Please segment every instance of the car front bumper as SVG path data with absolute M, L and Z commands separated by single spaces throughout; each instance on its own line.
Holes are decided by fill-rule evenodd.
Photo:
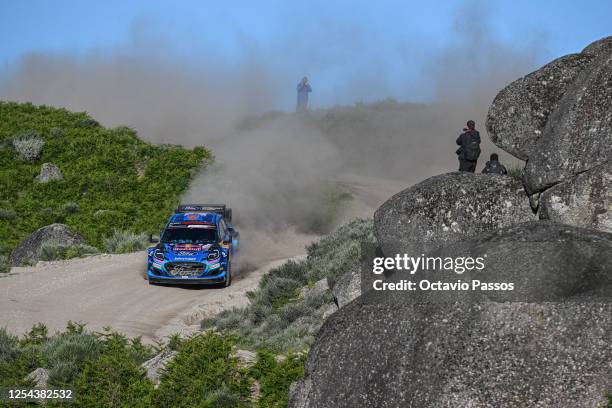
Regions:
M 221 283 L 225 282 L 226 276 L 226 272 L 224 271 L 218 274 L 210 276 L 201 276 L 197 277 L 185 276 L 172 276 L 156 274 L 149 270 L 147 274 L 148 281 L 151 283 L 161 283 L 183 285 L 212 285 Z

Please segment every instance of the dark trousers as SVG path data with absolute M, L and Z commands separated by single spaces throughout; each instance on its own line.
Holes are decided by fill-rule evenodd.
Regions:
M 471 161 L 459 159 L 460 166 L 459 167 L 459 171 L 470 172 L 474 173 L 476 169 L 477 161 Z

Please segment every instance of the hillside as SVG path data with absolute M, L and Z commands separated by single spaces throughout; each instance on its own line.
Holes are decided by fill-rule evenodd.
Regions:
M 133 129 L 122 127 L 107 130 L 86 113 L 75 113 L 62 109 L 9 102 L 0 102 L 0 204 L 0 250 L 5 256 L 26 236 L 41 227 L 54 223 L 66 224 L 82 235 L 86 243 L 99 249 L 104 249 L 104 239 L 118 230 L 136 233 L 152 233 L 157 232 L 196 172 L 211 155 L 205 148 L 199 147 L 189 150 L 174 145 L 155 145 L 142 141 Z M 58 167 L 64 178 L 41 182 L 36 179 L 44 163 L 52 163 Z

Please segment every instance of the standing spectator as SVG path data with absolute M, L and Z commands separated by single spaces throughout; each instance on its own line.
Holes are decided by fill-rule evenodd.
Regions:
M 303 79 L 298 83 L 297 88 L 297 101 L 296 112 L 305 112 L 308 107 L 308 101 L 309 95 L 307 94 L 313 91 L 310 85 L 307 77 L 303 77 Z
M 461 147 L 456 152 L 458 156 L 460 166 L 459 167 L 459 171 L 471 172 L 475 173 L 478 158 L 481 152 L 480 145 L 481 140 L 479 133 L 475 128 L 475 123 L 472 119 L 467 122 L 467 129 L 463 129 L 464 131 L 457 139 L 455 143 Z

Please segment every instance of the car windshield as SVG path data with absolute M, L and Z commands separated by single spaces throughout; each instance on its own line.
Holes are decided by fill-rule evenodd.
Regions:
M 180 228 L 167 228 L 164 232 L 160 240 L 165 243 L 183 243 L 202 244 L 216 242 L 217 240 L 217 230 L 213 228 L 191 228 L 184 227 Z

